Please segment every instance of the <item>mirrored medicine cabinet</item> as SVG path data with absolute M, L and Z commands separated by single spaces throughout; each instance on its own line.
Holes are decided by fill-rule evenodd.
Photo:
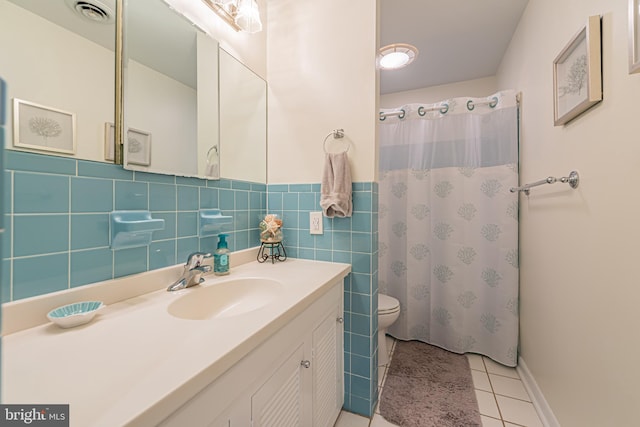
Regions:
M 124 169 L 214 179 L 218 177 L 266 183 L 266 82 L 218 46 L 218 42 L 198 29 L 161 0 L 124 1 L 122 81 L 122 131 L 124 146 Z M 36 105 L 48 114 L 67 113 L 75 118 L 75 144 L 70 154 L 43 145 L 34 147 L 14 146 L 8 141 L 7 148 L 109 163 L 114 163 L 115 116 L 114 101 L 116 68 L 114 50 L 116 27 L 115 7 L 101 22 L 86 18 L 73 0 L 0 0 L 0 13 L 3 17 L 0 33 L 0 68 L 6 81 L 10 82 L 9 96 Z M 13 132 L 9 122 L 8 135 Z

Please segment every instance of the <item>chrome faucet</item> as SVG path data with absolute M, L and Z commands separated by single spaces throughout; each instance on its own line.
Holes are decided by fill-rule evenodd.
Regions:
M 212 270 L 211 266 L 202 264 L 204 260 L 212 257 L 211 253 L 199 252 L 194 252 L 189 255 L 182 274 L 179 279 L 168 287 L 166 291 L 176 291 L 196 285 L 203 282 L 202 274 Z

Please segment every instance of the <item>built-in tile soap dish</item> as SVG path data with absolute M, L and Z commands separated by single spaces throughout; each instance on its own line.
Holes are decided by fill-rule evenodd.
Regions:
M 104 305 L 102 301 L 86 301 L 66 305 L 57 308 L 49 312 L 47 316 L 50 321 L 62 328 L 69 328 L 85 324 L 91 321 L 95 315 Z
M 199 209 L 199 237 L 218 235 L 221 231 L 222 232 L 225 226 L 233 223 L 233 217 L 228 215 L 222 215 L 221 209 Z
M 164 219 L 152 219 L 150 211 L 114 211 L 110 213 L 111 219 L 111 248 L 115 250 L 149 245 L 152 240 L 152 232 L 164 229 Z

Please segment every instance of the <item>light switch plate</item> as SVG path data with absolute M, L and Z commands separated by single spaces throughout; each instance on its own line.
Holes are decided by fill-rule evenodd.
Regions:
M 323 223 L 322 212 L 310 212 L 310 234 L 323 234 Z

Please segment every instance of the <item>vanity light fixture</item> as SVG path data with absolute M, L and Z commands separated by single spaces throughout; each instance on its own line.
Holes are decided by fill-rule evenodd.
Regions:
M 256 0 L 202 0 L 205 4 L 233 28 L 237 31 L 252 33 L 256 33 L 262 31 L 262 24 L 260 18 L 260 12 Z
M 377 58 L 377 68 L 384 70 L 390 70 L 402 68 L 410 64 L 418 56 L 418 49 L 413 45 L 401 43 L 396 43 L 380 48 Z

